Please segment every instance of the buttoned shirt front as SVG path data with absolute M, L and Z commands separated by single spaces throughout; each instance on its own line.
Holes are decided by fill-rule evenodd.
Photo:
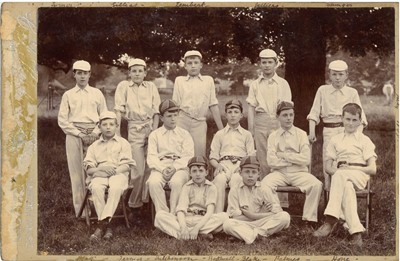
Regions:
M 261 187 L 261 184 L 258 180 L 253 187 L 247 187 L 242 181 L 237 187 L 231 188 L 229 193 L 228 200 L 228 208 L 227 213 L 231 216 L 238 216 L 243 214 L 240 207 L 247 206 L 249 211 L 259 213 L 264 212 L 263 208 L 267 202 L 272 203 L 272 208 L 271 213 L 277 213 L 282 211 L 282 209 L 279 202 L 275 201 L 275 197 L 270 193 L 274 193 L 271 190 L 265 189 Z
M 114 109 L 121 112 L 126 120 L 140 123 L 147 122 L 151 120 L 155 114 L 159 113 L 160 98 L 157 87 L 153 83 L 148 81 L 143 81 L 139 86 L 132 81 L 123 81 L 118 84 L 115 93 L 115 105 Z
M 205 183 L 199 186 L 199 185 L 190 180 L 183 186 L 179 197 L 179 201 L 175 212 L 181 211 L 185 213 L 198 210 L 202 210 L 206 211 L 209 204 L 216 204 L 217 194 L 217 190 L 214 184 L 208 180 L 205 180 Z
M 187 167 L 187 164 L 190 158 L 194 156 L 194 145 L 193 140 L 190 134 L 185 130 L 179 127 L 175 127 L 173 130 L 169 130 L 162 126 L 155 130 L 149 135 L 148 144 L 148 151 L 147 162 L 150 168 L 154 169 L 161 172 L 167 167 L 172 165 L 176 170 L 182 169 Z M 162 160 L 166 157 L 177 157 L 177 159 L 172 162 L 169 160 Z
M 349 103 L 355 103 L 362 107 L 359 96 L 357 90 L 346 85 L 339 89 L 336 88 L 331 85 L 323 85 L 318 88 L 313 104 L 313 105 L 307 117 L 307 120 L 314 120 L 318 125 L 321 116 L 323 122 L 328 123 L 332 123 L 341 122 L 341 118 L 343 106 Z M 363 125 L 367 125 L 366 117 L 364 111 L 363 110 L 361 117 Z
M 304 172 L 308 172 L 307 166 L 310 162 L 310 150 L 309 141 L 306 133 L 302 130 L 294 126 L 293 126 L 288 130 L 284 130 L 283 128 L 279 128 L 270 135 L 268 141 L 267 156 L 267 160 L 268 164 L 273 171 L 278 171 L 283 173 Z M 278 156 L 279 151 L 284 156 Z
M 107 107 L 105 99 L 101 91 L 88 85 L 84 88 L 81 88 L 76 85 L 75 87 L 65 92 L 62 99 L 58 116 L 58 123 L 61 128 L 64 132 L 66 134 L 77 136 L 81 133 L 74 125 L 74 123 L 92 123 L 97 124 L 99 121 L 99 115 L 103 112 L 107 110 Z M 100 132 L 98 128 L 96 128 L 95 133 L 99 134 Z
M 360 131 L 355 132 L 350 134 L 345 132 L 339 134 L 332 137 L 327 147 L 326 160 L 330 159 L 337 162 L 341 161 L 345 161 L 349 163 L 353 163 L 366 164 L 368 160 L 373 157 L 377 158 L 375 151 L 375 146 L 370 139 Z
M 221 158 L 225 156 L 231 156 L 242 157 L 250 156 L 255 154 L 254 141 L 250 132 L 244 129 L 240 125 L 236 128 L 232 128 L 229 124 L 223 129 L 218 131 L 215 135 L 212 141 L 211 146 L 210 159 L 214 159 L 218 161 Z
M 180 76 L 176 78 L 174 86 L 173 95 L 172 99 L 174 100 L 183 112 L 187 114 L 191 117 L 200 121 L 204 121 L 206 117 L 209 107 L 214 105 L 218 105 L 218 101 L 216 97 L 216 92 L 213 78 L 209 76 L 204 76 L 200 74 L 197 76 L 192 77 L 190 76 Z
M 131 147 L 128 141 L 116 135 L 110 139 L 106 141 L 102 136 L 91 145 L 90 145 L 88 149 L 87 154 L 83 162 L 84 168 L 87 169 L 90 167 L 94 167 L 109 166 L 118 167 L 124 165 L 128 165 L 129 167 L 137 165 L 132 158 Z
M 262 75 L 257 79 L 250 84 L 248 96 L 246 100 L 249 105 L 256 108 L 255 109 L 256 112 L 264 112 L 270 115 L 270 117 L 276 117 L 276 109 L 279 102 L 284 101 L 291 101 L 292 97 L 290 87 L 287 81 L 279 76 L 275 73 L 272 78 L 268 79 Z

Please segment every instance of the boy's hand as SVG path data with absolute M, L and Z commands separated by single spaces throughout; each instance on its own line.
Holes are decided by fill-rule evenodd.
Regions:
M 189 231 L 187 227 L 185 226 L 184 228 L 183 226 L 178 234 L 178 238 L 180 239 L 187 240 L 190 238 L 189 233 Z
M 112 176 L 116 174 L 116 168 L 112 166 L 102 166 L 98 168 L 99 170 L 104 172 L 108 174 L 110 176 Z
M 93 174 L 93 178 L 95 177 L 99 177 L 108 178 L 110 175 L 103 171 L 98 171 Z
M 264 213 L 271 212 L 272 208 L 272 203 L 270 202 L 264 202 L 264 203 L 259 211 Z
M 217 175 L 222 172 L 226 172 L 224 173 L 228 172 L 227 168 L 223 165 L 222 164 L 218 164 L 216 169 L 215 170 L 215 175 Z
M 190 239 L 193 240 L 197 239 L 199 231 L 199 229 L 195 227 L 194 228 L 190 230 L 189 235 Z
M 309 141 L 311 144 L 315 142 L 317 139 L 315 133 L 310 133 L 308 136 Z
M 90 144 L 91 144 L 99 138 L 99 137 L 95 132 L 94 134 L 93 132 L 88 135 L 88 136 Z
M 172 177 L 173 175 L 176 171 L 177 170 L 173 167 L 169 167 L 165 168 L 162 172 L 163 178 L 167 181 L 169 181 Z

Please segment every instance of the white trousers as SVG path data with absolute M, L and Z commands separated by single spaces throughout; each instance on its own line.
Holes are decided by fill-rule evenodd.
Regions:
M 240 175 L 239 170 L 240 161 L 239 161 L 235 164 L 228 160 L 224 160 L 219 163 L 223 165 L 228 169 L 228 172 L 222 172 L 215 176 L 213 182 L 215 185 L 217 189 L 217 199 L 215 209 L 215 213 L 219 213 L 224 211 L 225 204 L 226 200 L 226 188 L 229 183 L 229 185 L 230 189 L 238 185 L 242 179 Z
M 206 147 L 207 129 L 207 125 L 206 121 L 199 121 L 192 118 L 191 118 L 182 112 L 178 116 L 177 121 L 177 126 L 178 126 L 188 131 L 191 135 L 193 139 L 194 145 L 194 155 L 197 156 L 206 156 Z
M 128 187 L 128 179 L 127 174 L 118 174 L 107 178 L 99 177 L 95 177 L 88 186 L 92 193 L 92 197 L 95 208 L 98 218 L 98 220 L 102 220 L 106 218 L 111 217 L 112 218 L 114 214 L 120 200 L 122 194 Z M 108 194 L 107 201 L 105 201 L 105 192 L 108 187 Z
M 146 188 L 146 182 L 150 174 L 149 172 L 145 173 L 146 159 L 145 157 L 147 152 L 148 137 L 151 131 L 149 124 L 145 126 L 139 130 L 137 130 L 137 125 L 133 124 L 132 122 L 128 122 L 128 140 L 131 146 L 132 156 L 136 163 L 136 167 L 131 169 L 131 175 L 130 186 L 133 188 L 128 203 L 129 207 L 136 208 L 143 206 L 143 202 L 148 202 L 148 192 Z
M 78 215 L 81 204 L 82 205 L 84 198 L 84 194 L 86 186 L 85 180 L 85 176 L 83 166 L 83 160 L 87 150 L 88 146 L 84 146 L 81 138 L 76 136 L 70 135 L 66 135 L 66 151 L 68 167 L 70 176 L 72 192 L 73 204 L 76 216 Z M 85 216 L 85 210 L 82 215 Z
M 271 213 L 271 215 L 261 219 L 257 220 L 248 220 L 229 219 L 225 221 L 223 225 L 223 229 L 226 234 L 231 235 L 242 240 L 247 244 L 250 244 L 254 242 L 258 235 L 262 236 L 267 237 L 284 229 L 289 227 L 290 221 L 290 215 L 286 212 L 283 211 L 278 213 Z
M 324 213 L 325 215 L 329 215 L 338 218 L 344 218 L 349 229 L 349 233 L 352 234 L 359 232 L 363 232 L 366 230 L 361 223 L 358 215 L 357 208 L 357 200 L 356 196 L 355 187 L 358 189 L 364 189 L 369 179 L 368 175 L 361 171 L 355 170 L 339 170 L 331 177 L 331 186 L 328 203 Z
M 254 137 L 256 149 L 256 155 L 258 160 L 260 164 L 260 173 L 261 171 L 260 180 L 262 180 L 269 172 L 270 174 L 270 169 L 267 163 L 267 153 L 268 139 L 270 134 L 274 131 L 279 128 L 280 125 L 278 120 L 276 118 L 272 117 L 265 113 L 256 113 L 254 121 Z M 281 204 L 281 207 L 289 207 L 288 193 L 278 193 L 279 200 Z
M 323 163 L 325 163 L 326 159 L 326 152 L 327 146 L 332 137 L 344 131 L 344 127 L 330 128 L 328 128 L 324 127 L 323 130 Z M 330 181 L 330 176 L 325 170 L 325 164 L 323 164 L 324 182 L 324 189 L 328 191 L 329 191 L 330 187 L 331 179 Z
M 178 221 L 177 216 L 165 211 L 160 211 L 156 213 L 155 222 L 155 227 L 156 227 L 165 233 L 173 237 L 178 238 L 178 234 L 181 229 Z M 199 234 L 207 234 L 213 232 L 218 232 L 222 231 L 222 225 L 225 220 L 229 219 L 228 213 L 222 212 L 224 213 L 213 214 L 210 218 L 199 231 Z M 186 224 L 189 230 L 199 223 L 203 216 L 199 215 L 192 215 L 194 216 L 186 215 Z
M 276 190 L 277 186 L 284 186 L 289 185 L 298 187 L 302 192 L 306 194 L 305 201 L 303 209 L 303 214 L 302 219 L 304 220 L 316 222 L 318 221 L 318 207 L 321 195 L 322 189 L 322 182 L 317 179 L 316 177 L 311 174 L 306 172 L 286 173 L 286 174 L 276 171 L 271 173 L 264 178 L 261 183 L 263 187 L 271 189 Z M 276 192 L 271 194 L 276 195 Z M 276 196 L 276 201 L 279 198 Z
M 189 179 L 189 174 L 187 169 L 183 169 L 181 170 L 177 170 L 173 175 L 168 184 L 171 190 L 170 199 L 170 210 L 167 205 L 166 198 L 164 188 L 166 182 L 163 178 L 161 172 L 154 170 L 151 173 L 147 183 L 151 198 L 154 204 L 156 212 L 157 213 L 162 210 L 168 212 L 175 214 L 176 208 L 178 202 L 179 196 L 183 186 Z

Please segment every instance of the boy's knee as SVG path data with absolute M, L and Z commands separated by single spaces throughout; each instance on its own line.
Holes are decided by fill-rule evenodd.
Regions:
M 288 212 L 283 211 L 279 213 L 277 213 L 278 217 L 281 221 L 282 223 L 286 224 L 290 224 L 290 220 L 291 220 L 290 216 Z
M 232 219 L 228 219 L 224 221 L 223 226 L 223 230 L 226 231 L 230 231 L 233 226 L 234 222 L 234 220 Z
M 224 173 L 221 173 L 219 174 L 215 177 L 213 181 L 214 185 L 216 185 L 216 186 L 221 188 L 221 187 L 225 188 L 226 186 L 227 179 L 226 178 Z

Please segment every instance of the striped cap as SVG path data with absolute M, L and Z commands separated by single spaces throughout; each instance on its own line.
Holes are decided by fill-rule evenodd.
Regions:
M 192 166 L 196 165 L 205 166 L 206 170 L 208 167 L 208 163 L 207 159 L 203 156 L 196 156 L 194 157 L 193 157 L 189 160 L 188 165 L 189 169 Z
M 259 57 L 262 58 L 272 58 L 277 59 L 277 55 L 276 52 L 270 49 L 265 49 L 263 50 L 259 53 Z
M 241 160 L 240 167 L 241 169 L 245 167 L 252 168 L 259 168 L 260 166 L 260 165 L 256 157 L 257 156 L 249 156 Z
M 233 100 L 228 101 L 225 106 L 225 111 L 228 111 L 226 110 L 232 108 L 236 108 L 240 109 L 241 112 L 243 112 L 243 107 L 241 101 L 237 99 L 233 99 Z
M 171 99 L 167 99 L 163 101 L 162 101 L 160 105 L 159 104 L 159 109 L 160 115 L 162 115 L 167 111 L 175 111 L 179 110 L 179 108 L 177 104 L 172 100 Z
M 286 101 L 282 101 L 278 104 L 277 109 L 277 115 L 279 115 L 281 111 L 290 109 L 294 109 L 294 103 L 290 101 L 291 102 Z

